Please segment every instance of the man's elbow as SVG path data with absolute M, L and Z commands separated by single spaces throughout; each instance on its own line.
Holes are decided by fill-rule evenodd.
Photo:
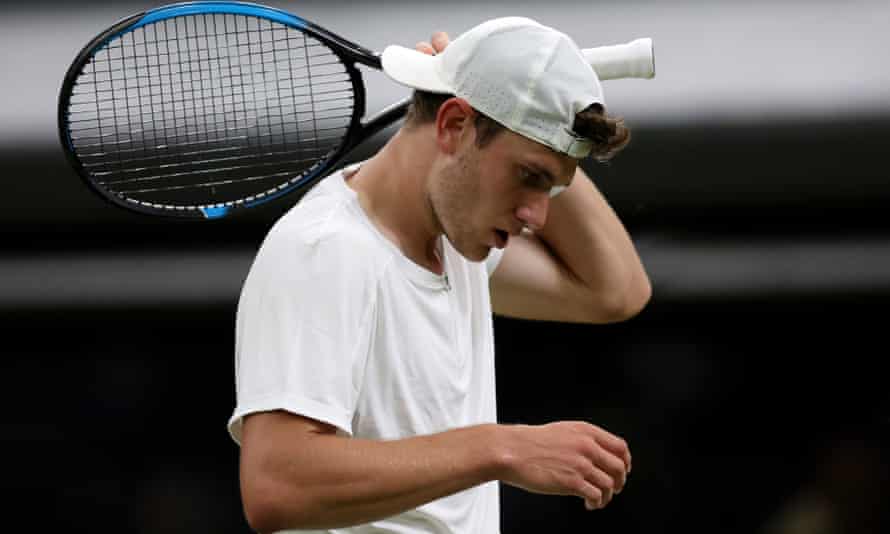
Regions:
M 591 322 L 602 323 L 614 323 L 628 320 L 639 314 L 645 307 L 651 298 L 652 288 L 648 277 L 644 276 L 640 279 L 635 281 L 621 291 L 615 291 L 611 295 L 597 299 Z
M 282 522 L 280 515 L 280 511 L 275 503 L 272 499 L 242 490 L 242 504 L 245 518 L 252 531 L 260 533 L 269 533 L 281 530 Z
M 625 320 L 633 317 L 639 314 L 647 305 L 651 299 L 652 295 L 652 286 L 648 277 L 644 275 L 629 293 L 625 307 Z
M 292 502 L 284 503 L 277 493 L 269 487 L 265 488 L 255 486 L 249 487 L 242 484 L 242 505 L 246 521 L 253 531 L 264 534 L 289 529 L 304 528 L 307 515 L 304 511 L 307 507 L 291 498 Z
M 652 288 L 650 280 L 646 275 L 642 275 L 631 284 L 623 294 L 615 311 L 618 322 L 630 319 L 636 316 L 643 310 L 650 300 L 652 295 Z

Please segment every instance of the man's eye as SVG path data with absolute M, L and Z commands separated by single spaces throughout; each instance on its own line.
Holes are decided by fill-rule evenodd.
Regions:
M 527 168 L 520 168 L 520 179 L 523 185 L 530 188 L 549 191 L 551 186 L 550 181 L 543 175 L 535 172 Z

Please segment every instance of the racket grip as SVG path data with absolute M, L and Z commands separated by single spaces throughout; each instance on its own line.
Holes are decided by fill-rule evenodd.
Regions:
M 649 79 L 655 76 L 654 49 L 651 38 L 640 38 L 627 43 L 615 45 L 584 49 L 582 53 L 595 71 L 600 80 L 609 80 L 627 78 L 638 78 Z

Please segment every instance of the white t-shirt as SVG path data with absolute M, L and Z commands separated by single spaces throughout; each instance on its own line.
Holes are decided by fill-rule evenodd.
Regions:
M 493 329 L 488 280 L 502 254 L 495 248 L 484 263 L 468 262 L 443 238 L 445 275 L 437 275 L 412 262 L 369 221 L 356 196 L 339 172 L 322 181 L 276 223 L 264 241 L 245 282 L 238 307 L 236 334 L 236 381 L 237 403 L 228 428 L 234 440 L 240 444 L 242 417 L 253 412 L 284 410 L 331 424 L 343 435 L 374 439 L 396 439 L 496 421 Z M 499 532 L 499 503 L 497 482 L 490 482 L 371 524 L 325 532 L 352 533 L 444 533 L 493 534 Z

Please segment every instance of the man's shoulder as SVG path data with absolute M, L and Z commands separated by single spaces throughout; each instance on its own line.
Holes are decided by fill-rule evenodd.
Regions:
M 351 265 L 353 269 L 371 268 L 386 262 L 392 255 L 391 249 L 382 243 L 378 234 L 371 229 L 354 196 L 332 184 L 323 181 L 305 196 L 300 201 L 275 223 L 265 238 L 261 251 L 275 255 L 284 255 L 288 258 L 304 262 L 339 262 Z

